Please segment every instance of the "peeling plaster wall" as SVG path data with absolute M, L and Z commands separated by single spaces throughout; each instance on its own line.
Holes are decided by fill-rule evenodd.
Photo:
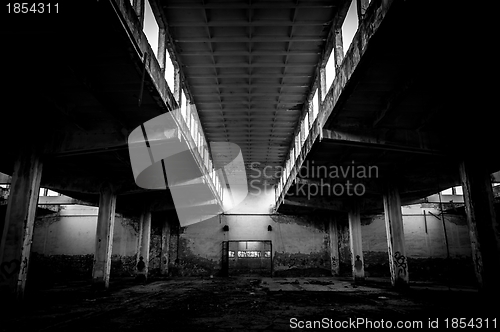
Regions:
M 149 270 L 151 276 L 160 275 L 161 241 L 163 223 L 168 221 L 171 225 L 169 239 L 169 276 L 216 276 L 221 274 L 223 241 L 272 241 L 273 272 L 275 276 L 298 276 L 331 275 L 329 221 L 331 216 L 317 213 L 309 215 L 292 215 L 271 214 L 269 209 L 270 193 L 260 197 L 249 196 L 241 204 L 225 214 L 185 227 L 179 227 L 174 218 L 153 217 L 152 224 Z M 403 207 L 403 218 L 410 275 L 412 280 L 444 279 L 452 276 L 454 280 L 469 281 L 474 280 L 471 257 L 471 250 L 465 216 L 445 214 L 445 222 L 448 239 L 450 259 L 448 261 L 442 221 L 432 215 L 440 215 L 435 203 Z M 91 277 L 97 215 L 97 208 L 82 206 L 67 206 L 58 213 L 37 218 L 34 233 L 30 271 L 36 280 L 52 280 L 60 278 L 83 279 Z M 384 214 L 362 216 L 362 233 L 364 260 L 366 276 L 389 276 L 389 269 Z M 137 220 L 117 215 L 115 221 L 111 276 L 123 276 L 134 275 L 139 228 Z M 351 258 L 347 218 L 337 218 L 340 276 L 351 276 Z M 222 230 L 225 225 L 229 227 L 228 231 Z M 426 213 L 425 220 L 423 214 L 424 209 Z
M 340 276 L 352 276 L 351 257 L 350 241 L 349 226 L 348 222 L 347 217 L 337 220 L 338 235 L 339 253 L 339 262 Z M 364 229 L 362 227 L 362 234 L 364 233 Z M 363 246 L 364 244 L 364 238 L 363 240 Z M 385 227 L 384 230 L 384 235 L 385 233 Z
M 235 241 L 250 240 L 261 241 L 272 240 L 273 263 L 275 275 L 286 275 L 286 271 L 295 270 L 289 273 L 295 275 L 302 274 L 313 275 L 330 275 L 329 238 L 323 223 L 313 224 L 318 222 L 317 218 L 307 217 L 276 215 L 238 215 L 218 216 L 187 227 L 182 227 L 178 231 L 173 228 L 170 241 L 170 275 L 175 276 L 202 276 L 219 275 L 221 271 L 222 241 Z M 152 246 L 160 247 L 160 243 L 152 240 Z M 229 226 L 229 231 L 222 230 L 224 225 Z M 151 252 L 160 252 L 158 247 Z M 268 231 L 269 224 L 273 230 Z
M 171 231 L 169 259 L 170 263 L 169 270 L 171 276 L 206 276 L 221 274 L 222 241 L 272 241 L 273 272 L 275 276 L 331 275 L 330 244 L 328 225 L 329 216 L 316 213 L 309 215 L 282 215 L 269 213 L 267 201 L 268 197 L 248 197 L 241 205 L 224 214 L 187 227 L 173 227 Z M 409 268 L 413 280 L 442 278 L 454 273 L 449 271 L 460 271 L 458 279 L 469 280 L 468 266 L 471 265 L 469 240 L 467 227 L 463 216 L 444 215 L 447 231 L 451 260 L 447 260 L 446 246 L 442 221 L 435 218 L 428 211 L 438 216 L 439 212 L 435 204 L 403 206 L 403 218 Z M 362 229 L 365 270 L 367 276 L 389 276 L 389 268 L 387 254 L 387 244 L 384 214 L 362 217 Z M 350 276 L 352 272 L 348 222 L 346 218 L 337 218 L 340 272 L 340 276 Z M 153 233 L 151 253 L 161 254 L 160 225 L 158 231 Z M 424 222 L 423 209 L 427 210 Z M 222 230 L 225 225 L 230 229 L 227 231 Z M 159 268 L 159 261 L 152 265 Z M 427 234 L 425 228 L 425 220 L 427 224 Z M 458 268 L 465 267 L 465 272 Z M 268 231 L 270 225 L 272 230 Z M 252 204 L 256 205 L 251 209 Z
M 48 283 L 62 279 L 84 279 L 91 278 L 97 221 L 98 208 L 94 207 L 73 205 L 74 206 L 61 206 L 59 213 L 38 217 L 35 222 L 30 269 L 30 279 Z M 115 218 L 112 257 L 111 276 L 118 276 L 133 275 L 134 271 L 138 237 L 138 224 L 136 220 L 117 214 Z
M 190 276 L 199 275 L 204 276 L 217 275 L 221 274 L 222 246 L 222 241 L 241 241 L 248 240 L 261 241 L 268 240 L 272 241 L 273 265 L 275 275 L 330 275 L 329 238 L 324 217 L 275 215 L 270 214 L 275 192 L 269 191 L 255 195 L 251 192 L 241 204 L 235 207 L 223 215 L 212 218 L 193 225 L 172 230 L 170 241 L 170 276 Z M 222 230 L 225 225 L 229 227 L 228 231 Z M 272 230 L 267 230 L 270 225 Z
M 402 210 L 408 268 L 411 280 L 446 279 L 451 279 L 462 282 L 474 282 L 475 278 L 472 268 L 471 247 L 465 216 L 454 214 L 444 214 L 450 260 L 448 256 L 444 229 L 442 220 L 435 217 L 441 215 L 437 204 L 418 204 L 420 205 L 403 206 Z M 365 271 L 367 276 L 389 276 L 389 269 L 387 251 L 387 241 L 384 214 L 380 214 L 372 216 L 365 216 L 362 221 L 363 252 L 365 264 Z

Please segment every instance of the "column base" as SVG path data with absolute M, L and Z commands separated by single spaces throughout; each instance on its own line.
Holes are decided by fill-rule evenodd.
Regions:
M 365 282 L 365 277 L 361 277 L 355 276 L 353 278 L 354 283 L 359 284 L 361 284 Z
M 393 285 L 394 290 L 403 291 L 409 290 L 409 288 L 410 288 L 408 283 L 402 280 L 396 280 Z
M 91 286 L 91 288 L 92 290 L 101 291 L 107 290 L 109 288 L 109 284 L 106 284 L 106 282 L 102 280 L 93 280 Z

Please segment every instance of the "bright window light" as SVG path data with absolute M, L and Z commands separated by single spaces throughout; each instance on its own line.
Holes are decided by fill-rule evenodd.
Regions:
M 342 26 L 342 32 L 343 46 L 344 54 L 346 54 L 349 48 L 353 38 L 357 30 L 358 26 L 358 22 L 357 7 L 356 5 L 357 1 L 353 0 L 350 6 L 347 14 Z
M 313 122 L 315 121 L 317 117 L 319 112 L 318 101 L 318 97 L 317 95 L 318 91 L 316 90 L 312 99 L 313 111 Z
M 452 188 L 447 188 L 449 189 L 444 190 L 441 192 L 443 196 L 444 195 L 452 195 Z
M 173 93 L 174 91 L 174 84 L 175 68 L 174 66 L 169 52 L 167 50 L 167 57 L 165 65 L 165 79 L 171 92 Z
M 48 196 L 59 196 L 61 195 L 57 192 L 50 190 L 48 190 Z
M 328 92 L 335 78 L 335 58 L 333 50 L 332 51 L 325 67 L 326 85 L 326 92 L 324 97 L 323 95 L 323 100 Z
M 145 3 L 144 21 L 144 25 L 143 30 L 152 49 L 156 57 L 157 56 L 158 46 L 159 27 L 154 16 L 152 9 L 150 5 L 149 1 L 146 0 Z
M 187 102 L 186 97 L 183 90 L 182 92 L 181 90 L 181 113 L 183 116 L 185 120 L 186 118 L 187 112 L 186 114 Z

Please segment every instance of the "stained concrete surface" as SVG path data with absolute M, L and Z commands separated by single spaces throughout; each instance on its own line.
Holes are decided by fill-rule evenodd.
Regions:
M 388 279 L 369 279 L 363 284 L 353 284 L 350 279 L 325 277 L 288 278 L 235 277 L 231 278 L 182 278 L 154 280 L 141 284 L 132 279 L 115 280 L 108 291 L 93 291 L 87 281 L 54 286 L 49 289 L 32 290 L 23 307 L 18 308 L 11 306 L 5 310 L 0 331 L 136 331 L 153 329 L 157 331 L 273 331 L 304 330 L 313 331 L 319 329 L 308 329 L 292 328 L 290 319 L 295 318 L 299 321 L 327 320 L 332 323 L 362 318 L 366 320 L 402 321 L 419 320 L 426 324 L 431 319 L 439 317 L 442 328 L 446 317 L 493 318 L 499 314 L 497 305 L 483 302 L 477 291 L 471 288 L 425 283 L 412 283 L 411 288 L 404 292 L 397 292 L 391 288 Z

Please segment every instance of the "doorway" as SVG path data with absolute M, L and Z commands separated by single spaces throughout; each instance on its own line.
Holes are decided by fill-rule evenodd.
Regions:
M 223 254 L 222 261 L 227 263 L 222 266 L 227 269 L 227 275 L 232 276 L 272 276 L 272 241 L 266 241 L 246 240 L 244 241 L 224 241 L 223 247 L 228 249 L 222 251 Z

